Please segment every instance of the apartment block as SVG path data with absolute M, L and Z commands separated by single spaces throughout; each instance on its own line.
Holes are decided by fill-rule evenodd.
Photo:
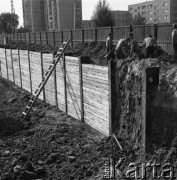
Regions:
M 56 0 L 47 0 L 44 2 L 44 6 L 45 12 L 44 10 L 45 18 L 45 23 L 46 21 L 45 25 L 46 29 L 50 31 L 57 31 L 58 29 L 58 25 L 57 10 L 57 4 Z
M 45 26 L 44 11 L 43 0 L 22 0 L 23 13 L 24 25 L 30 28 L 32 32 L 38 31 L 42 31 L 45 30 Z
M 82 0 L 22 0 L 23 8 L 24 26 L 28 26 L 33 32 L 36 31 L 43 31 L 45 30 L 50 31 L 69 30 L 74 29 L 78 29 L 82 28 Z
M 139 13 L 142 17 L 146 18 L 146 22 L 147 24 L 156 23 L 172 23 L 176 21 L 177 15 L 177 9 L 176 11 L 177 5 L 177 0 L 155 0 L 151 1 L 148 1 L 141 3 L 130 5 L 128 6 L 129 12 L 130 13 L 132 18 L 134 18 Z
M 120 11 L 116 10 L 118 11 L 112 11 L 112 13 L 114 16 L 115 22 L 115 26 L 124 26 L 129 25 L 130 21 L 130 15 L 128 11 Z

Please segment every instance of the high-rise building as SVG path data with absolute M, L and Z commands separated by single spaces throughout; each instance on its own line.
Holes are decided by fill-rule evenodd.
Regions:
M 74 0 L 74 29 L 81 29 L 82 27 L 82 1 L 80 0 Z
M 24 26 L 30 28 L 32 32 L 38 31 L 42 31 L 45 30 L 45 24 L 44 11 L 44 7 L 43 0 L 22 0 L 23 12 Z
M 78 29 L 82 28 L 82 0 L 22 0 L 23 4 L 23 6 L 24 26 L 30 27 L 29 28 L 33 31 L 40 31 L 47 30 L 51 31 L 64 30 Z
M 57 11 L 57 5 L 56 0 L 46 0 L 44 5 L 45 9 L 44 15 L 45 14 L 46 29 L 50 31 L 56 31 L 58 30 L 58 26 Z
M 44 5 L 45 9 L 44 14 L 45 12 L 46 26 L 47 30 L 51 30 L 49 31 L 56 30 L 65 30 L 78 29 L 82 28 L 82 1 L 80 0 L 45 0 Z
M 130 5 L 128 6 L 129 12 L 133 19 L 139 13 L 142 17 L 146 18 L 146 20 L 147 24 L 156 23 L 172 23 L 177 22 L 177 0 L 155 0 L 151 1 L 148 1 L 141 3 Z
M 115 26 L 124 26 L 129 25 L 130 21 L 129 23 L 130 19 L 130 15 L 128 11 L 122 11 L 116 10 L 118 11 L 111 11 L 114 16 L 115 22 Z

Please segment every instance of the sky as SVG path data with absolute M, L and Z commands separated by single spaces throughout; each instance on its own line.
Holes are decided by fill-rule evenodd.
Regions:
M 107 0 L 111 9 L 114 10 L 128 10 L 128 6 L 129 4 L 133 4 L 140 3 L 145 1 L 147 0 Z M 99 0 L 82 0 L 82 10 L 83 20 L 88 20 L 90 19 L 95 8 L 95 6 Z M 14 3 L 15 13 L 19 15 L 19 24 L 22 25 L 23 25 L 23 21 L 22 4 L 22 0 L 14 0 Z M 0 13 L 5 12 L 11 12 L 11 8 L 10 1 L 12 0 L 0 0 Z

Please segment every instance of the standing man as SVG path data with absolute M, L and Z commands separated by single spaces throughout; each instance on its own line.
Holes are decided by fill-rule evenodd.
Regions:
M 172 27 L 173 27 L 172 36 L 172 40 L 174 55 L 174 61 L 177 62 L 177 24 L 173 24 Z
M 130 49 L 131 47 L 130 51 L 129 58 L 133 57 L 138 58 L 139 61 L 141 58 L 141 52 L 137 41 L 134 39 L 133 34 L 134 33 L 129 33 L 130 45 Z
M 128 56 L 128 44 L 130 40 L 131 39 L 127 38 L 125 39 L 121 39 L 119 40 L 117 45 L 115 49 L 115 52 L 117 59 L 126 59 Z
M 146 53 L 145 57 L 148 58 L 151 56 L 151 58 L 154 58 L 154 49 L 155 43 L 156 45 L 154 38 L 153 40 L 152 35 L 149 35 L 149 37 L 145 38 L 143 43 L 143 47 L 144 45 L 146 49 Z
M 111 52 L 113 44 L 112 34 L 110 32 L 106 41 L 107 54 Z

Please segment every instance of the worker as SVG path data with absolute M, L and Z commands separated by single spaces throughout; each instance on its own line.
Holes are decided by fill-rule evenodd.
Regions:
M 112 34 L 110 32 L 106 41 L 107 54 L 109 54 L 111 52 L 113 44 Z
M 152 38 L 152 35 L 149 35 L 149 37 L 145 38 L 143 42 L 143 47 L 144 45 L 146 49 L 146 53 L 145 57 L 148 58 L 151 56 L 151 58 L 154 58 L 154 48 L 156 44 L 155 40 Z
M 115 52 L 117 59 L 124 59 L 128 57 L 128 44 L 130 41 L 130 39 L 128 38 L 124 39 L 121 39 L 119 40 L 117 45 L 115 49 Z
M 174 55 L 173 56 L 175 62 L 177 62 L 177 24 L 176 23 L 172 25 L 173 29 L 172 33 L 172 37 L 173 51 Z
M 134 33 L 129 33 L 129 36 L 128 36 L 130 40 L 130 51 L 129 58 L 130 58 L 134 57 L 139 59 L 140 61 L 141 56 L 141 52 L 137 41 L 134 39 L 133 34 Z

